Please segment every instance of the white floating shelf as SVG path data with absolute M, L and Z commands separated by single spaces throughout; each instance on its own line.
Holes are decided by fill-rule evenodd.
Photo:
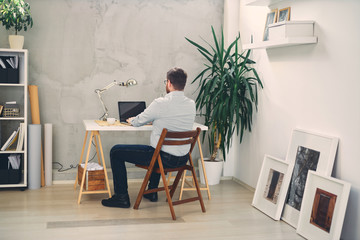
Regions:
M 244 44 L 243 47 L 244 50 L 249 49 L 263 49 L 274 48 L 292 46 L 307 44 L 312 44 L 317 43 L 317 38 L 316 36 L 312 36 L 310 37 L 294 37 L 276 40 L 268 41 L 264 41 L 257 43 L 248 44 Z
M 248 0 L 248 3 L 247 1 L 246 5 L 253 6 L 269 6 L 279 2 L 285 1 L 283 0 Z

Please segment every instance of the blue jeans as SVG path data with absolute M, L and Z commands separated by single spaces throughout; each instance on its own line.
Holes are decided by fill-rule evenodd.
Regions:
M 124 145 L 120 144 L 112 147 L 110 154 L 110 158 L 113 175 L 114 190 L 115 194 L 128 194 L 127 174 L 125 162 L 142 165 L 149 166 L 155 149 L 153 147 L 146 145 Z M 162 151 L 161 150 L 160 154 L 164 168 L 174 168 L 182 166 L 186 164 L 189 158 L 188 155 L 178 157 Z M 157 188 L 159 184 L 160 178 L 160 174 L 152 172 L 149 183 L 149 189 Z M 154 166 L 158 166 L 157 162 Z

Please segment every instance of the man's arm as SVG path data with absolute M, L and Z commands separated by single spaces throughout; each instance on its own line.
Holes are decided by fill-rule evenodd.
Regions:
M 130 118 L 126 120 L 127 122 L 132 124 L 133 126 L 138 127 L 144 125 L 153 121 L 158 117 L 159 112 L 160 108 L 159 105 L 155 99 L 150 105 L 149 107 L 145 109 L 146 110 L 135 117 Z

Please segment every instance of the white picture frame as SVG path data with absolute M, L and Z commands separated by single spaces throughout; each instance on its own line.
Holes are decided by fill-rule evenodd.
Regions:
M 252 206 L 258 209 L 267 215 L 275 220 L 279 220 L 280 219 L 290 181 L 292 170 L 289 166 L 289 163 L 277 158 L 267 155 L 265 155 L 260 173 L 252 202 Z
M 278 13 L 278 22 L 289 21 L 290 19 L 290 13 L 291 7 L 287 7 L 287 8 L 280 9 Z
M 336 240 L 340 239 L 344 219 L 349 196 L 351 184 L 341 180 L 330 177 L 324 176 L 313 171 L 309 171 L 304 195 L 304 199 L 301 210 L 297 229 L 297 233 L 309 240 L 320 240 L 327 239 Z
M 281 218 L 284 221 L 295 228 L 297 227 L 301 208 L 301 204 L 306 183 L 307 173 L 310 169 L 326 176 L 330 176 L 332 171 L 338 144 L 338 137 L 329 136 L 307 131 L 298 128 L 293 130 L 293 131 L 286 158 L 289 164 L 293 166 L 293 170 L 289 186 L 288 193 L 286 197 L 283 212 Z
M 263 41 L 268 41 L 269 39 L 269 29 L 268 25 L 271 24 L 276 23 L 277 21 L 277 19 L 278 9 L 273 9 L 270 11 L 271 12 L 267 14 L 266 19 L 264 30 L 263 37 Z

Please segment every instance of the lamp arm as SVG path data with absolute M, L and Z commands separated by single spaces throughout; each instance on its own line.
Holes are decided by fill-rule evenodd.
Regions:
M 98 89 L 94 90 L 97 92 L 98 90 L 101 94 L 102 93 L 106 91 L 116 85 L 118 85 L 120 84 L 115 81 L 117 80 L 114 80 L 114 81 L 103 88 L 102 89 Z
M 96 92 L 101 103 L 103 108 L 104 114 L 102 118 L 102 120 L 106 121 L 108 116 L 108 110 L 104 103 L 101 95 L 102 91 L 98 89 L 94 91 Z
M 103 101 L 101 94 L 111 88 L 116 85 L 123 86 L 130 86 L 138 84 L 136 83 L 138 82 L 134 79 L 129 79 L 126 83 L 124 82 L 117 82 L 115 79 L 114 81 L 103 88 L 101 89 L 96 89 L 95 92 L 95 94 L 96 92 L 101 103 L 103 108 L 104 114 L 101 120 L 102 120 L 106 121 L 108 116 L 108 110 Z

